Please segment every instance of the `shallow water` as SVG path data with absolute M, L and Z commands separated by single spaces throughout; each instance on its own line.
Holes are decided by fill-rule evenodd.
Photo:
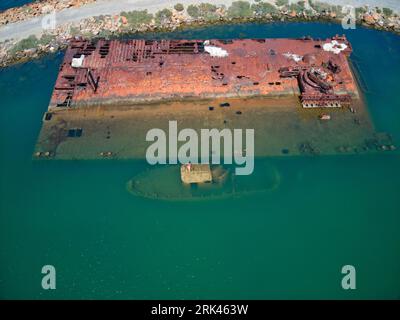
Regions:
M 127 181 L 148 167 L 143 161 L 32 161 L 31 156 L 62 57 L 59 53 L 40 60 L 0 70 L 0 153 L 0 298 L 136 298 L 340 298 L 400 298 L 400 206 L 399 202 L 400 172 L 398 152 L 371 155 L 271 158 L 262 160 L 279 170 L 280 186 L 271 192 L 221 200 L 203 201 L 195 204 L 188 202 L 167 202 L 135 197 L 126 190 Z M 396 142 L 400 141 L 399 104 L 400 38 L 392 34 L 359 28 L 345 33 L 352 43 L 362 75 L 369 89 L 366 96 L 370 112 L 377 130 L 390 132 Z M 337 24 L 265 24 L 232 25 L 189 30 L 156 36 L 174 38 L 296 37 L 306 35 L 325 37 L 344 32 Z M 357 290 L 349 292 L 341 289 L 341 267 L 347 264 L 355 265 L 357 272 Z M 57 272 L 57 289 L 50 292 L 41 289 L 41 267 L 46 264 L 55 265 Z

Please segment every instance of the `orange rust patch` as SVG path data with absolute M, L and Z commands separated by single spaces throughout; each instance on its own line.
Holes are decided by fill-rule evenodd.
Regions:
M 96 43 L 84 40 L 74 40 L 70 42 L 55 85 L 49 108 L 106 104 L 131 103 L 190 97 L 203 98 L 257 96 L 291 94 L 299 92 L 299 80 L 294 77 L 282 77 L 280 72 L 282 68 L 306 70 L 312 68 L 318 68 L 327 74 L 326 80 L 331 87 L 329 95 L 358 95 L 354 79 L 347 60 L 351 52 L 351 46 L 344 36 L 325 40 L 304 38 L 300 39 L 255 39 L 233 40 L 210 40 L 209 45 L 218 47 L 228 52 L 228 57 L 214 57 L 205 51 L 205 42 L 201 40 L 162 40 L 158 41 L 148 40 L 100 40 Z M 323 44 L 336 38 L 347 45 L 347 49 L 337 54 L 323 50 Z M 328 93 L 320 92 L 319 87 L 307 86 L 307 96 L 324 98 Z M 83 64 L 79 67 L 71 67 L 72 59 L 83 57 Z M 329 63 L 339 67 L 339 71 L 334 72 L 327 67 Z

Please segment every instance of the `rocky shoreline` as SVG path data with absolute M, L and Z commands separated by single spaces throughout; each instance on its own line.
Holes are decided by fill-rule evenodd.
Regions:
M 0 12 L 0 26 L 21 21 L 27 20 L 33 18 L 42 16 L 43 14 L 47 14 L 53 11 L 58 11 L 69 8 L 78 7 L 97 1 L 95 0 L 37 0 L 37 1 L 18 7 L 8 9 L 3 12 Z
M 39 57 L 45 54 L 55 52 L 66 47 L 68 40 L 79 35 L 89 39 L 108 38 L 137 33 L 165 31 L 171 31 L 181 28 L 218 24 L 256 22 L 264 23 L 273 22 L 308 21 L 341 23 L 346 14 L 342 12 L 342 7 L 329 5 L 320 2 L 300 1 L 295 4 L 289 4 L 288 0 L 276 0 L 275 5 L 258 0 L 251 4 L 245 1 L 234 1 L 231 6 L 217 5 L 206 3 L 202 3 L 198 5 L 189 5 L 186 9 L 182 4 L 177 4 L 172 8 L 167 8 L 152 14 L 146 10 L 140 11 L 122 12 L 118 15 L 108 15 L 88 18 L 77 23 L 69 23 L 59 26 L 50 33 L 43 34 L 40 39 L 31 36 L 18 42 L 8 41 L 0 43 L 0 68 Z M 400 34 L 400 17 L 391 10 L 386 8 L 374 8 L 362 7 L 356 9 L 356 24 L 380 30 L 388 31 Z M 96 0 L 66 0 L 68 4 L 88 3 Z M 62 0 L 52 0 L 49 2 L 56 2 Z M 45 0 L 38 3 L 46 4 Z

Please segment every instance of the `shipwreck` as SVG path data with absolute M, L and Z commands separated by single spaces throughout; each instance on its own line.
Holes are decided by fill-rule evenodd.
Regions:
M 338 35 L 330 39 L 313 39 L 309 37 L 298 39 L 254 39 L 232 40 L 101 40 L 94 42 L 78 38 L 71 41 L 64 57 L 54 89 L 48 111 L 64 108 L 75 108 L 85 106 L 147 102 L 191 97 L 202 98 L 260 96 L 284 95 L 298 93 L 303 107 L 339 107 L 350 104 L 352 96 L 358 96 L 356 85 L 349 66 L 348 58 L 352 50 L 347 37 Z
M 198 133 L 203 129 L 255 129 L 255 157 L 328 154 L 338 154 L 345 150 L 356 153 L 376 150 L 365 141 L 375 139 L 380 146 L 375 130 L 363 102 L 360 85 L 351 61 L 352 46 L 345 36 L 336 35 L 327 39 L 316 39 L 309 37 L 293 39 L 273 39 L 151 40 L 147 39 L 87 40 L 78 37 L 71 40 L 62 61 L 34 152 L 34 157 L 42 159 L 144 159 L 148 145 L 146 135 L 153 127 L 167 131 L 169 121 L 177 121 L 182 128 L 191 128 Z

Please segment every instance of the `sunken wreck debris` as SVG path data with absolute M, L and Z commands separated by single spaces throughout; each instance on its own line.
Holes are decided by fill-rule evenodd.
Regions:
M 188 40 L 100 40 L 94 42 L 78 38 L 71 40 L 61 65 L 47 112 L 43 115 L 43 122 L 34 153 L 36 159 L 144 159 L 149 144 L 146 137 L 150 129 L 157 128 L 168 131 L 168 119 L 179 121 L 179 127 L 192 129 L 199 133 L 204 129 L 254 129 L 255 157 L 273 156 L 318 155 L 360 152 L 392 151 L 396 148 L 391 141 L 377 144 L 372 147 L 366 146 L 365 139 L 374 139 L 375 129 L 365 106 L 349 61 L 352 50 L 351 45 L 344 36 L 335 36 L 328 39 L 314 39 L 307 37 L 295 39 Z
M 351 98 L 358 96 L 357 88 L 347 59 L 351 53 L 351 46 L 344 35 L 325 40 L 306 37 L 298 39 L 259 39 L 223 40 L 100 40 L 96 43 L 79 38 L 71 40 L 57 78 L 50 104 L 49 110 L 87 106 L 135 103 L 192 97 L 200 98 L 236 97 L 287 95 L 298 94 L 303 107 L 339 107 L 351 104 Z

